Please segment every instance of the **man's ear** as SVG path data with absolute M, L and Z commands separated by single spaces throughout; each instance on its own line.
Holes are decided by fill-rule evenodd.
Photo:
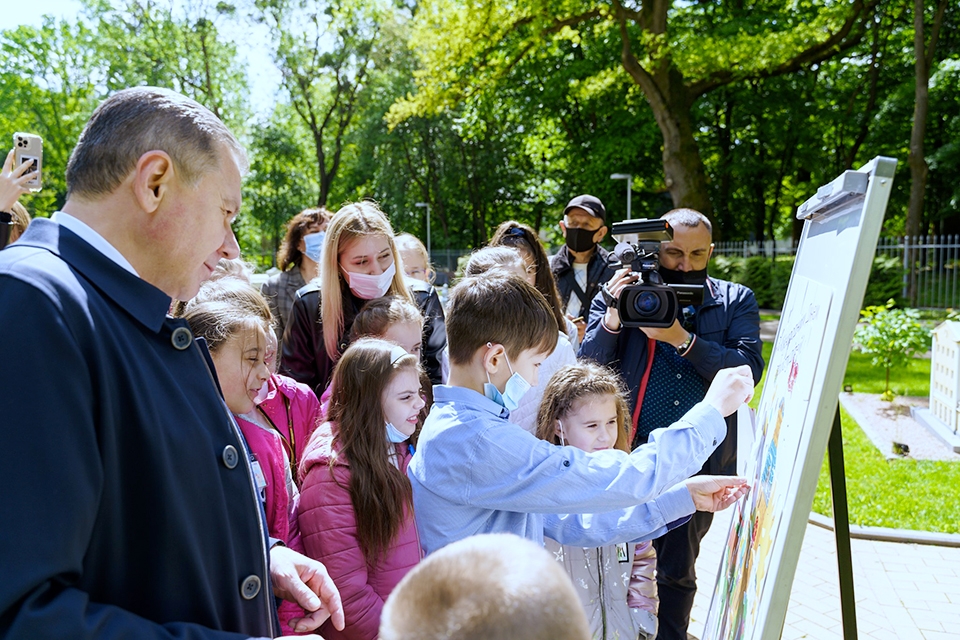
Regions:
M 715 243 L 711 243 L 709 247 L 707 258 L 708 262 L 711 257 L 713 253 L 715 247 Z
M 559 226 L 561 230 L 564 237 L 566 237 L 567 228 L 564 221 L 562 219 L 559 223 Z
M 159 150 L 152 150 L 143 154 L 138 160 L 134 171 L 132 188 L 135 196 L 142 209 L 149 213 L 155 212 L 159 207 L 161 202 L 168 192 L 175 178 L 174 166 L 171 158 L 166 152 Z
M 599 228 L 594 236 L 594 241 L 598 243 L 601 242 L 606 235 L 608 231 L 608 227 L 604 225 Z M 599 234 L 599 237 L 596 235 Z

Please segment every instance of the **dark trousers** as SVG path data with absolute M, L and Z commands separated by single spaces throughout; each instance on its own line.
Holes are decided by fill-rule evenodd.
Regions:
M 656 573 L 659 598 L 659 628 L 657 640 L 686 640 L 690 615 L 696 592 L 696 580 L 695 563 L 699 553 L 701 541 L 709 529 L 713 518 L 713 513 L 696 511 L 688 522 L 670 531 L 652 542 L 657 554 L 657 569 Z

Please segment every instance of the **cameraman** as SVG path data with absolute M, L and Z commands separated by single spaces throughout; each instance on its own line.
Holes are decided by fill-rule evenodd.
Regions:
M 760 380 L 764 364 L 761 354 L 758 306 L 752 291 L 743 285 L 707 277 L 707 264 L 713 250 L 711 222 L 695 209 L 674 209 L 661 217 L 673 226 L 674 238 L 661 244 L 659 272 L 666 284 L 700 284 L 704 286 L 703 304 L 681 308 L 680 317 L 669 328 L 622 328 L 618 310 L 599 295 L 592 302 L 587 330 L 579 354 L 619 370 L 627 386 L 632 420 L 632 447 L 645 443 L 650 431 L 671 424 L 700 400 L 719 369 L 746 364 L 751 367 L 755 383 Z M 701 541 L 712 521 L 712 513 L 695 512 L 690 521 L 654 541 L 658 557 L 657 578 L 660 601 L 658 640 L 687 640 L 687 626 L 696 591 L 695 564 Z M 700 473 L 736 474 L 736 413 L 727 418 L 727 436 L 704 466 Z M 605 286 L 615 300 L 624 287 L 637 282 L 637 275 L 621 268 Z

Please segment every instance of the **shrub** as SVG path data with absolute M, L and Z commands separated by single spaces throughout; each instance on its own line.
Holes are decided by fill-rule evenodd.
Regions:
M 717 255 L 712 258 L 708 267 L 708 274 L 712 277 L 727 281 L 740 282 L 744 259 L 739 256 L 733 256 Z
M 903 302 L 901 295 L 902 293 L 904 271 L 901 261 L 890 255 L 879 255 L 874 258 L 869 281 L 864 296 L 863 307 L 884 306 L 888 300 L 894 300 L 896 305 Z
M 893 396 L 889 384 L 890 370 L 894 367 L 902 370 L 914 355 L 927 351 L 930 346 L 930 330 L 919 321 L 919 312 L 915 309 L 894 309 L 894 300 L 889 300 L 885 306 L 869 306 L 861 311 L 861 323 L 855 331 L 854 344 L 862 353 L 873 356 L 870 362 L 876 367 L 884 367 L 886 372 L 885 390 L 882 396 L 884 400 L 892 400 Z
M 781 256 L 773 260 L 759 256 L 748 257 L 744 262 L 741 275 L 737 281 L 751 289 L 756 297 L 759 307 L 770 309 L 781 309 L 784 302 L 795 257 L 789 256 Z

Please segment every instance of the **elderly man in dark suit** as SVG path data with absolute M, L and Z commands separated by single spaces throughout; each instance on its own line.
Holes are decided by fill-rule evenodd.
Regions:
M 0 501 L 0 637 L 36 640 L 51 638 L 232 638 L 277 635 L 275 595 L 298 601 L 309 613 L 294 624 L 297 631 L 313 630 L 332 614 L 337 625 L 344 624 L 338 595 L 322 565 L 267 540 L 246 446 L 221 397 L 206 347 L 192 336 L 186 323 L 166 315 L 172 299 L 190 300 L 221 258 L 236 258 L 240 252 L 231 227 L 241 206 L 241 173 L 246 163 L 244 150 L 223 124 L 204 107 L 172 91 L 139 87 L 117 93 L 97 107 L 67 165 L 67 202 L 51 220 L 36 220 L 18 243 L 0 252 L 0 359 L 4 380 L 17 391 L 6 395 L 0 439 L 2 497 Z

